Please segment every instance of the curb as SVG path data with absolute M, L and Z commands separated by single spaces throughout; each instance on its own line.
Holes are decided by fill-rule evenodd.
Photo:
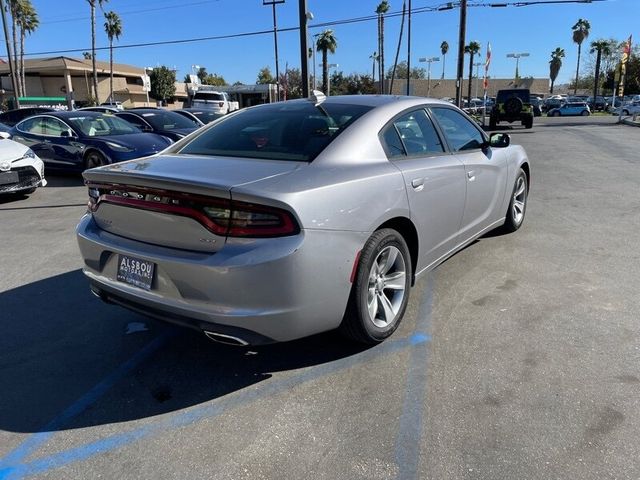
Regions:
M 626 118 L 620 122 L 618 122 L 626 125 L 640 127 L 640 121 L 633 121 L 632 119 Z

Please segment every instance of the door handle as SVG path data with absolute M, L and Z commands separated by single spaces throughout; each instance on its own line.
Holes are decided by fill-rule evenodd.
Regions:
M 413 179 L 411 182 L 412 187 L 417 191 L 421 191 L 424 187 L 424 178 L 415 178 L 417 179 Z
M 467 175 L 469 181 L 474 181 L 475 179 L 475 172 L 473 171 L 469 171 L 468 170 Z
M 45 139 L 44 138 L 43 143 L 51 143 L 51 140 Z

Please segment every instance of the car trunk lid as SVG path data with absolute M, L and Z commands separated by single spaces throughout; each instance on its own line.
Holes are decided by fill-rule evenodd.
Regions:
M 300 166 L 295 162 L 219 157 L 208 157 L 177 155 L 166 155 L 125 162 L 85 171 L 83 175 L 89 188 L 90 204 L 94 219 L 100 228 L 116 235 L 153 244 L 190 250 L 214 252 L 223 248 L 227 230 L 222 226 L 225 215 L 229 214 L 231 196 L 230 192 L 233 187 L 289 173 Z

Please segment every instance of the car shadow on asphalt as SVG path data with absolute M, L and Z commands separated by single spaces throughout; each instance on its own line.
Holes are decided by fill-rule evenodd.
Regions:
M 15 205 L 21 208 L 47 208 L 45 207 L 26 207 L 22 206 L 25 200 L 32 196 L 37 196 L 39 189 L 44 188 L 48 189 L 57 188 L 80 187 L 84 185 L 82 176 L 77 174 L 52 174 L 46 173 L 47 187 L 40 187 L 32 194 L 12 193 L 14 194 L 4 194 L 0 195 L 0 205 Z M 62 205 L 65 206 L 72 206 L 70 205 Z
M 0 338 L 0 383 L 3 387 L 0 430 L 12 432 L 39 432 L 46 428 L 55 431 L 136 420 L 180 410 L 224 396 L 267 380 L 274 374 L 323 364 L 363 352 L 367 347 L 349 342 L 331 332 L 296 341 L 258 347 L 233 347 L 214 343 L 198 332 L 171 326 L 101 302 L 89 293 L 88 283 L 79 269 L 0 293 L 0 322 L 3 334 Z M 50 422 L 83 397 L 91 396 L 96 386 L 115 376 L 116 381 L 107 391 L 93 399 L 85 410 L 58 425 Z M 133 359 L 154 342 L 159 346 L 137 364 Z

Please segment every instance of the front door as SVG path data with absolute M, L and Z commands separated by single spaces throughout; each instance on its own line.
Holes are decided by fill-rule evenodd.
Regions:
M 458 111 L 448 107 L 432 107 L 431 111 L 445 137 L 450 149 L 464 165 L 467 188 L 464 216 L 462 222 L 460 242 L 465 241 L 491 225 L 504 216 L 505 212 L 501 212 L 507 180 L 507 150 L 492 149 L 485 144 L 485 136 L 474 122 Z

